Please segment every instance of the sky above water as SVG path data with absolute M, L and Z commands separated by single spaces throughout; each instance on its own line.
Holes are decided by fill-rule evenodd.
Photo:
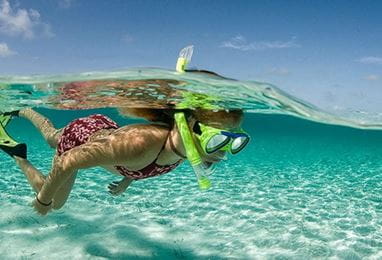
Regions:
M 330 110 L 368 111 L 382 115 L 382 8 L 382 1 L 224 1 L 192 0 L 188 1 L 122 0 L 105 1 L 95 0 L 0 0 L 0 75 L 53 74 L 74 73 L 98 70 L 110 70 L 134 67 L 157 67 L 173 69 L 180 49 L 191 44 L 195 46 L 193 59 L 190 66 L 214 71 L 226 76 L 242 80 L 264 81 L 273 84 L 293 95 Z

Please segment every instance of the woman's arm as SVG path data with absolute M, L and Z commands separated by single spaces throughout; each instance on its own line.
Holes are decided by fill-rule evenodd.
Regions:
M 128 177 L 124 177 L 121 181 L 115 181 L 109 184 L 108 189 L 109 187 L 109 193 L 110 193 L 115 196 L 122 194 L 129 186 L 133 180 L 133 179 Z
M 116 165 L 122 165 L 134 170 L 143 168 L 154 160 L 163 144 L 168 131 L 164 126 L 137 125 L 134 126 L 122 128 L 106 137 L 90 141 L 82 145 L 75 147 L 59 156 L 55 156 L 50 174 L 46 178 L 43 185 L 34 202 L 34 206 L 39 213 L 46 214 L 52 207 L 55 208 L 55 203 L 61 204 L 54 201 L 55 195 L 62 185 L 68 182 L 78 170 L 88 168 L 107 165 L 111 166 Z M 127 187 L 131 180 L 127 180 L 122 184 Z M 70 192 L 68 192 L 65 198 L 66 199 Z M 51 201 L 53 205 L 49 205 Z
M 54 160 L 53 166 L 50 174 L 46 177 L 41 189 L 36 196 L 36 198 L 33 202 L 33 206 L 37 212 L 43 215 L 47 214 L 52 208 L 58 209 L 63 206 L 67 199 L 69 195 L 73 185 L 64 185 L 70 182 L 72 184 L 76 176 L 75 176 L 77 171 L 72 167 L 64 168 L 62 162 L 59 157 L 56 156 Z M 58 190 L 61 194 L 56 194 Z
M 57 209 L 62 207 L 66 201 L 72 188 L 76 174 L 79 169 L 89 168 L 98 166 L 104 162 L 107 157 L 104 151 L 106 149 L 97 149 L 100 145 L 96 142 L 92 142 L 71 149 L 60 156 L 56 155 L 53 161 L 51 170 L 49 174 L 45 179 L 43 184 L 34 201 L 33 205 L 38 212 L 44 215 L 52 208 Z M 60 192 L 60 195 L 55 193 Z

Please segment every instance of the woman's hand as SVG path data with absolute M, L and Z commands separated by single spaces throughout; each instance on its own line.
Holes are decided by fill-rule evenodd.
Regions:
M 37 196 L 36 197 L 32 203 L 32 207 L 33 206 L 35 211 L 39 214 L 42 215 L 46 215 L 52 208 L 52 204 L 54 203 L 51 203 L 47 206 L 42 204 L 38 201 Z
M 132 179 L 126 177 L 120 181 L 115 181 L 109 184 L 108 188 L 110 193 L 114 196 L 117 196 L 121 194 L 125 191 L 132 181 Z

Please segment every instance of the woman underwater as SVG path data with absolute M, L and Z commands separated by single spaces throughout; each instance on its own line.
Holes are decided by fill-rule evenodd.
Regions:
M 120 127 L 112 120 L 105 115 L 97 114 L 74 120 L 62 129 L 56 129 L 49 119 L 32 109 L 28 108 L 8 113 L 14 117 L 18 116 L 29 120 L 40 132 L 50 147 L 56 150 L 49 175 L 45 176 L 27 160 L 25 143 L 20 145 L 16 150 L 1 148 L 12 157 L 25 175 L 29 183 L 36 193 L 36 197 L 33 202 L 33 206 L 38 213 L 44 215 L 53 209 L 59 209 L 65 204 L 72 189 L 78 170 L 95 167 L 102 167 L 110 172 L 123 177 L 122 181 L 116 181 L 109 185 L 109 192 L 114 195 L 119 195 L 125 191 L 132 181 L 157 176 L 170 172 L 186 159 L 190 159 L 190 140 L 193 144 L 203 165 L 207 168 L 223 159 L 227 150 L 234 154 L 242 150 L 249 140 L 249 136 L 242 131 L 240 127 L 244 113 L 240 110 L 221 110 L 215 111 L 204 109 L 186 109 L 178 110 L 170 108 L 164 109 L 142 108 L 118 108 L 121 115 L 144 118 L 150 122 L 146 124 L 134 124 Z M 191 139 L 187 141 L 178 126 L 189 131 Z M 185 120 L 183 126 L 176 118 L 180 113 Z

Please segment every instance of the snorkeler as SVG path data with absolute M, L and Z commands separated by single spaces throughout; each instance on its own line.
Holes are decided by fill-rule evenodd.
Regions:
M 72 189 L 78 170 L 100 166 L 112 173 L 125 177 L 120 181 L 112 182 L 108 187 L 111 194 L 116 195 L 122 194 L 133 181 L 165 174 L 176 168 L 185 159 L 189 160 L 198 179 L 199 187 L 206 190 L 211 186 L 206 173 L 211 172 L 213 165 L 225 158 L 227 151 L 234 155 L 239 152 L 249 143 L 249 136 L 240 127 L 243 116 L 242 110 L 190 109 L 177 107 L 164 109 L 144 108 L 117 108 L 122 115 L 145 118 L 151 123 L 145 124 L 137 124 L 120 127 L 111 119 L 104 115 L 98 114 L 74 120 L 62 129 L 56 129 L 49 119 L 30 108 L 11 112 L 0 115 L 0 148 L 14 159 L 25 175 L 29 183 L 36 193 L 36 197 L 32 205 L 38 213 L 45 215 L 52 209 L 60 209 L 65 203 Z M 27 159 L 26 145 L 18 143 L 9 136 L 5 128 L 11 117 L 18 116 L 27 119 L 38 129 L 50 147 L 56 150 L 50 173 L 46 176 L 36 169 Z M 177 71 L 183 72 L 192 55 L 193 47 L 189 46 L 183 49 L 180 54 L 177 65 Z M 206 70 L 201 73 L 211 73 Z
M 174 109 L 165 110 L 120 108 L 120 113 L 130 116 L 137 116 L 145 118 L 153 122 L 146 124 L 137 124 L 120 127 L 108 117 L 98 114 L 74 120 L 62 129 L 55 129 L 49 119 L 30 108 L 11 113 L 13 117 L 19 116 L 29 120 L 39 130 L 46 141 L 56 152 L 49 175 L 45 176 L 29 162 L 25 153 L 13 153 L 12 149 L 4 150 L 4 146 L 0 147 L 12 157 L 23 172 L 31 186 L 36 191 L 36 197 L 33 203 L 35 210 L 44 216 L 52 209 L 59 209 L 65 204 L 74 183 L 78 170 L 100 166 L 115 174 L 124 177 L 122 181 L 114 182 L 108 186 L 111 194 L 116 195 L 123 193 L 132 181 L 165 174 L 174 169 L 187 158 L 187 148 L 183 141 L 174 118 L 179 111 Z M 204 165 L 209 166 L 223 159 L 227 150 L 237 153 L 245 146 L 249 139 L 245 134 L 240 135 L 242 139 L 236 138 L 235 133 L 240 133 L 240 126 L 243 115 L 242 110 L 222 111 L 198 110 L 185 110 L 181 112 L 185 117 L 197 150 Z

